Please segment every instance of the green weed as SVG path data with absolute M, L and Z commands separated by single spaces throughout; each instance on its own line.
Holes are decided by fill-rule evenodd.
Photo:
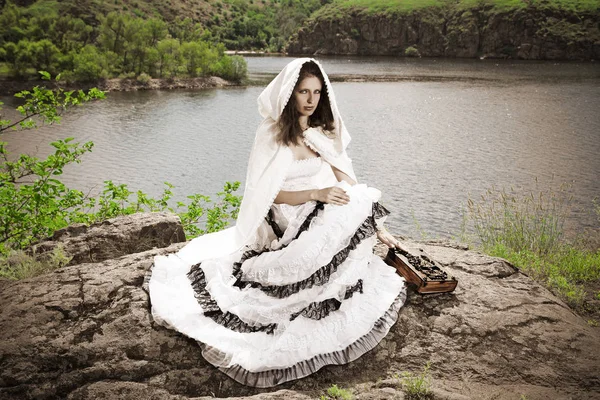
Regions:
M 57 245 L 52 251 L 39 255 L 35 254 L 31 255 L 22 250 L 11 250 L 8 254 L 0 255 L 0 278 L 15 279 L 22 279 L 31 278 L 54 270 L 67 265 L 71 258 L 67 256 L 62 247 Z
M 327 396 L 323 395 L 320 398 L 320 400 L 353 400 L 353 394 L 348 390 L 340 388 L 335 384 L 327 389 Z
M 584 241 L 567 241 L 565 237 L 563 227 L 570 208 L 570 197 L 565 186 L 556 191 L 543 191 L 523 193 L 501 189 L 490 189 L 477 201 L 470 198 L 468 202 L 468 218 L 484 252 L 490 255 L 504 258 L 533 278 L 544 283 L 574 307 L 581 307 L 585 301 L 586 293 L 583 284 L 600 280 L 600 249 L 577 244 Z M 598 232 L 586 232 L 586 240 L 598 235 Z M 599 213 L 595 202 L 595 213 Z
M 405 393 L 408 400 L 419 400 L 432 399 L 433 395 L 431 391 L 431 377 L 429 372 L 431 364 L 431 362 L 427 362 L 422 372 L 418 374 L 414 374 L 410 372 L 402 372 L 400 380 L 402 388 Z

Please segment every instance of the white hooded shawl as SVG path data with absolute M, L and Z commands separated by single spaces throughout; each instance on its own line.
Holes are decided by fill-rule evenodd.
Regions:
M 191 263 L 197 263 L 209 258 L 224 256 L 256 242 L 258 229 L 284 183 L 288 171 L 294 160 L 293 154 L 290 148 L 276 142 L 277 123 L 291 96 L 303 64 L 311 60 L 318 65 L 324 78 L 326 92 L 329 99 L 334 120 L 334 138 L 326 137 L 320 130 L 312 128 L 305 131 L 304 135 L 309 146 L 320 154 L 324 160 L 357 181 L 350 159 L 346 153 L 346 149 L 351 139 L 339 113 L 331 84 L 327 75 L 318 61 L 312 58 L 297 58 L 290 62 L 269 84 L 258 97 L 258 111 L 264 119 L 257 129 L 248 164 L 244 193 L 237 220 L 235 226 L 222 231 L 203 235 L 193 240 L 179 252 L 178 256 Z

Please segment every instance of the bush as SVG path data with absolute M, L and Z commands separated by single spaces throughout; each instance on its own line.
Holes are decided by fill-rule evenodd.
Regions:
M 88 81 L 94 81 L 99 79 L 108 77 L 107 66 L 106 59 L 98 50 L 94 45 L 87 45 L 80 51 L 75 53 L 73 57 L 74 69 L 73 73 L 77 80 L 85 82 Z
M 410 46 L 405 49 L 404 55 L 408 57 L 419 57 L 421 56 L 417 48 L 413 46 Z
M 132 71 L 133 72 L 123 73 L 119 74 L 118 77 L 120 79 L 132 79 L 136 77 L 136 73 Z
M 137 82 L 138 82 L 142 84 L 147 85 L 150 81 L 152 79 L 151 76 L 145 73 L 141 73 L 137 78 Z
M 247 77 L 247 64 L 243 57 L 238 55 L 232 56 L 226 56 L 222 57 L 218 63 L 212 67 L 211 71 L 214 75 L 222 77 L 224 79 L 237 82 L 241 81 Z

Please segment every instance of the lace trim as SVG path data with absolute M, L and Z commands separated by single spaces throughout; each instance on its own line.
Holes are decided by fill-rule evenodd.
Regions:
M 219 307 L 217 303 L 211 296 L 206 287 L 206 278 L 200 263 L 192 265 L 187 275 L 190 280 L 194 291 L 194 295 L 203 310 L 204 315 L 210 318 L 218 324 L 236 332 L 245 333 L 264 332 L 272 335 L 277 327 L 277 324 L 273 323 L 265 325 L 259 324 L 255 325 L 251 325 L 243 321 L 235 314 L 228 312 L 223 312 Z
M 373 215 L 375 219 L 379 219 L 390 214 L 390 211 L 378 202 L 374 202 L 372 208 Z
M 233 264 L 232 274 L 236 279 L 234 286 L 241 288 L 250 282 L 245 282 L 241 281 L 242 273 L 241 269 L 242 265 L 246 260 L 264 253 L 272 251 L 271 249 L 266 248 L 261 250 L 250 249 L 244 252 L 239 261 Z M 302 232 L 306 231 L 310 225 L 311 222 L 316 216 L 320 210 L 324 209 L 324 202 L 317 201 L 315 207 L 307 217 L 299 228 L 297 233 L 292 241 L 298 238 Z M 278 250 L 286 248 L 290 243 L 281 246 Z M 280 232 L 281 230 L 273 220 L 273 223 Z M 272 217 L 272 209 L 270 209 L 269 213 Z
M 334 297 L 320 302 L 315 302 L 311 303 L 306 307 L 298 312 L 292 314 L 290 321 L 294 320 L 299 316 L 301 316 L 315 320 L 319 320 L 328 316 L 331 312 L 336 311 L 340 308 L 342 302 Z M 350 298 L 358 291 L 363 294 L 363 282 L 360 278 L 355 285 L 347 288 L 344 297 L 344 301 Z
M 349 245 L 335 254 L 330 262 L 305 279 L 292 284 L 282 285 L 264 286 L 257 282 L 241 280 L 241 264 L 245 261 L 244 257 L 248 253 L 248 258 L 261 254 L 261 253 L 251 255 L 249 252 L 244 253 L 242 260 L 238 263 L 234 264 L 234 270 L 233 275 L 237 278 L 234 286 L 241 288 L 248 286 L 256 288 L 273 297 L 284 298 L 303 290 L 316 286 L 321 286 L 325 284 L 329 281 L 330 277 L 347 258 L 350 252 L 355 249 L 363 240 L 376 234 L 376 226 L 374 216 L 369 216 L 357 229 L 350 241 Z M 297 236 L 302 232 L 307 229 L 310 222 L 308 218 L 299 230 Z
M 311 157 L 303 159 L 294 160 L 294 163 L 299 164 L 308 163 L 313 161 L 314 160 L 320 160 L 321 158 L 321 156 L 317 156 L 315 157 Z
M 274 209 L 270 208 L 266 217 L 265 218 L 272 229 L 277 238 L 280 239 L 283 235 L 283 233 L 281 229 L 277 223 L 275 222 L 273 214 L 273 210 Z
M 247 370 L 238 365 L 230 367 L 219 367 L 219 363 L 228 356 L 217 349 L 198 342 L 203 349 L 202 353 L 206 360 L 216 366 L 223 372 L 238 382 L 250 386 L 262 388 L 272 387 L 290 381 L 305 377 L 317 371 L 327 365 L 343 365 L 355 360 L 375 347 L 387 334 L 392 326 L 396 323 L 399 311 L 406 299 L 406 291 L 401 291 L 384 315 L 375 322 L 372 330 L 344 349 L 319 355 L 286 368 L 255 372 Z

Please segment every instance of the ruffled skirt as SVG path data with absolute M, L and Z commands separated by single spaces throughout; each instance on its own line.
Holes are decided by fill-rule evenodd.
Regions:
M 329 364 L 343 364 L 354 360 L 377 345 L 396 321 L 398 313 L 406 298 L 405 280 L 372 252 L 376 241 L 376 227 L 389 213 L 378 201 L 381 193 L 377 190 L 361 184 L 347 188 L 351 201 L 342 207 L 313 201 L 303 204 L 296 220 L 288 222 L 285 231 L 279 228 L 271 211 L 265 221 L 271 232 L 271 240 L 262 248 L 246 248 L 223 257 L 214 258 L 192 265 L 177 257 L 164 257 L 152 267 L 149 287 L 153 315 L 156 321 L 198 341 L 205 359 L 238 382 L 255 387 L 269 387 L 306 376 Z

